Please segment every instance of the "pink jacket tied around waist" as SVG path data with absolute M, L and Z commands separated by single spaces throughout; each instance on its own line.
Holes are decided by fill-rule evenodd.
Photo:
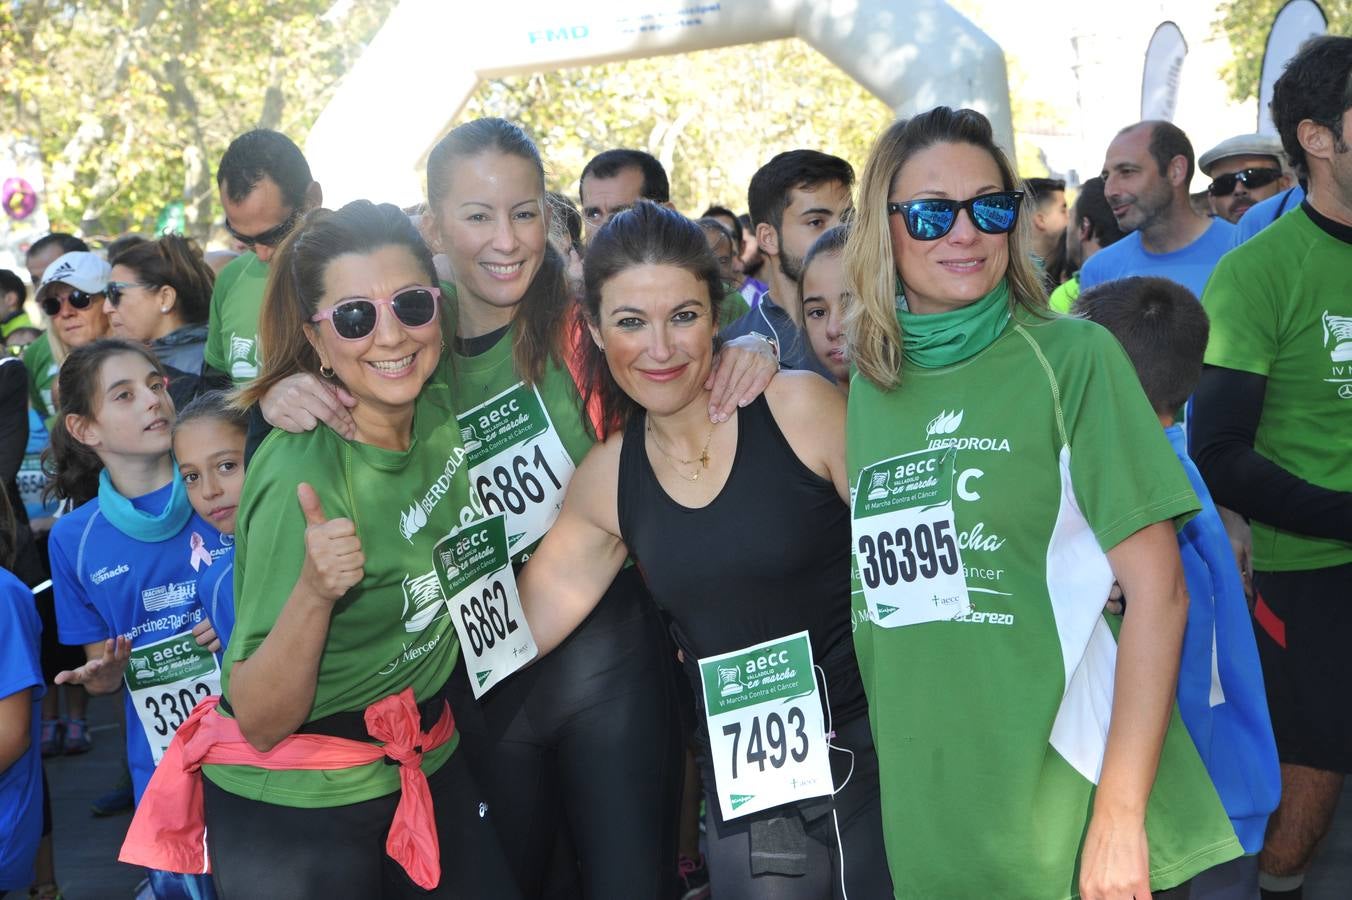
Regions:
M 331 770 L 358 767 L 388 758 L 399 765 L 401 793 L 386 843 L 387 854 L 401 865 L 415 883 L 428 891 L 439 884 L 441 872 L 439 846 L 428 781 L 421 769 L 423 754 L 444 744 L 454 734 L 454 719 L 448 704 L 437 724 L 422 734 L 419 711 L 411 687 L 371 704 L 363 714 L 369 735 L 384 746 L 330 736 L 295 733 L 264 754 L 245 741 L 236 720 L 216 713 L 220 697 L 205 698 L 180 727 L 151 778 L 119 854 L 119 861 L 165 871 L 205 875 L 211 871 L 207 850 L 201 765 L 251 765 L 272 770 Z

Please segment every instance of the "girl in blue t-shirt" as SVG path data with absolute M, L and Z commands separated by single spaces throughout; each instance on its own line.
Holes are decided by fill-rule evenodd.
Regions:
M 220 641 L 222 656 L 228 644 L 235 620 L 233 597 L 233 552 L 237 510 L 244 481 L 245 447 L 248 423 L 247 415 L 229 406 L 226 391 L 213 391 L 197 397 L 180 412 L 173 430 L 173 452 L 191 504 L 196 513 L 216 528 L 219 546 L 198 557 L 203 564 L 199 572 L 198 595 Z
M 8 891 L 27 887 L 34 881 L 36 856 L 42 828 L 42 774 L 39 742 L 41 700 L 45 691 L 39 658 L 41 623 L 31 590 L 11 572 L 15 553 L 15 521 L 7 493 L 0 489 L 0 897 Z
M 197 571 L 220 540 L 214 528 L 195 514 L 170 452 L 174 408 L 167 392 L 165 370 L 147 349 L 122 340 L 99 340 L 71 352 L 59 374 L 60 413 L 52 426 L 50 452 L 57 496 L 82 504 L 56 522 L 49 539 L 59 635 L 63 643 L 84 645 L 87 663 L 57 675 L 56 683 L 81 683 L 93 694 L 114 693 L 125 685 L 127 756 L 137 801 L 174 733 L 200 699 L 219 692 L 219 644 L 197 591 Z M 151 886 L 156 898 L 214 898 L 210 877 L 150 872 Z

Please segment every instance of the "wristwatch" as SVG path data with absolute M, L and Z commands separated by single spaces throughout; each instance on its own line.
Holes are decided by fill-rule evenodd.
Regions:
M 772 350 L 777 363 L 780 361 L 780 352 L 778 342 L 772 337 L 754 330 L 747 333 L 751 337 L 756 338 L 768 344 Z

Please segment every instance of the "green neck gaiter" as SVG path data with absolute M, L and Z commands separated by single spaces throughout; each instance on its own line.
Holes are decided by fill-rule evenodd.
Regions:
M 899 282 L 896 303 L 905 360 L 924 368 L 940 368 L 964 361 L 989 346 L 1002 332 L 1010 317 L 1008 280 L 1002 279 L 992 291 L 977 301 L 961 308 L 942 313 L 918 314 L 908 310 Z

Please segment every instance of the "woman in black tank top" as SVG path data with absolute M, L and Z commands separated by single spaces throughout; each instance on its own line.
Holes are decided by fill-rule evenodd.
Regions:
M 729 420 L 710 427 L 708 379 L 720 286 L 718 269 L 698 226 L 669 210 L 643 201 L 611 221 L 593 240 L 586 261 L 586 312 L 595 347 L 588 360 L 587 394 L 600 408 L 609 438 L 592 450 L 575 473 L 560 516 L 518 579 L 526 614 L 541 654 L 553 648 L 590 612 L 629 553 L 638 560 L 656 600 L 670 615 L 700 709 L 697 743 L 706 792 L 710 877 L 714 894 L 743 898 L 874 898 L 892 895 L 882 843 L 876 763 L 851 636 L 844 442 L 844 398 L 829 383 L 810 373 L 782 373 L 763 395 Z

